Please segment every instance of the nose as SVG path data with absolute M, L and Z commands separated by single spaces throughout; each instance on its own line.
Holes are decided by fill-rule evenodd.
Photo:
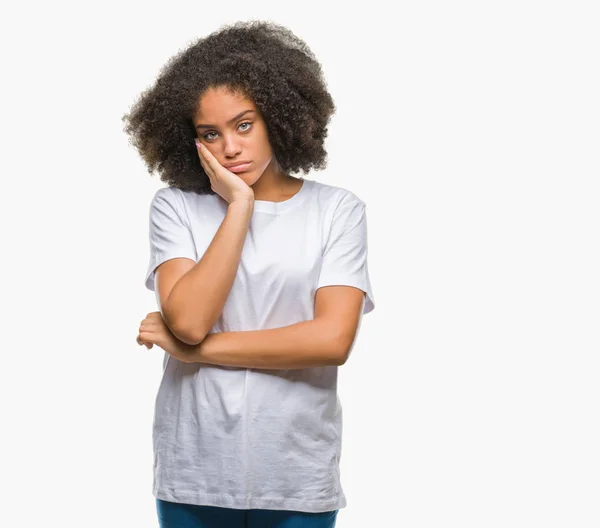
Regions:
M 226 158 L 234 158 L 241 153 L 241 148 L 235 136 L 227 136 L 227 134 L 224 138 L 224 154 Z

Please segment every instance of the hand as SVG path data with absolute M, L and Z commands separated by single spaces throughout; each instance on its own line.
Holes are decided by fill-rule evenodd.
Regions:
M 144 320 L 142 320 L 136 340 L 139 345 L 145 345 L 149 350 L 155 344 L 170 355 L 183 362 L 188 363 L 193 363 L 193 354 L 195 350 L 194 346 L 186 344 L 175 337 L 166 324 L 162 316 L 161 312 L 153 312 L 148 314 Z
M 196 145 L 201 164 L 204 170 L 210 179 L 211 189 L 217 193 L 222 198 L 230 204 L 234 201 L 239 200 L 254 201 L 254 190 L 244 182 L 239 176 L 222 166 L 208 149 L 196 138 Z

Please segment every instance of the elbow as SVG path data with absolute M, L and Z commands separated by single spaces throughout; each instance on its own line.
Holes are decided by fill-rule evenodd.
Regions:
M 163 310 L 163 318 L 173 335 L 182 342 L 188 345 L 195 346 L 202 342 L 208 332 L 198 328 L 198 321 L 189 321 L 174 310 L 171 304 L 165 303 L 165 306 Z
M 177 333 L 173 332 L 174 336 L 184 343 L 191 346 L 195 346 L 199 344 L 203 341 L 205 336 L 199 337 L 190 332 L 179 332 Z
M 335 360 L 335 365 L 340 366 L 344 365 L 348 360 L 355 343 L 357 334 L 355 333 L 351 335 L 345 335 L 339 336 L 336 341 L 336 345 L 334 348 L 335 352 L 334 356 Z
M 349 351 L 345 351 L 341 353 L 339 353 L 336 357 L 335 364 L 336 366 L 340 366 L 344 365 L 347 361 L 349 357 Z
M 193 328 L 188 324 L 183 324 L 177 320 L 176 322 L 166 322 L 173 335 L 182 342 L 188 345 L 195 346 L 201 343 L 204 339 L 207 333 L 208 332 L 199 332 L 197 328 Z
M 339 367 L 343 365 L 347 362 L 349 355 L 349 354 L 341 352 L 338 352 L 330 363 L 330 365 Z

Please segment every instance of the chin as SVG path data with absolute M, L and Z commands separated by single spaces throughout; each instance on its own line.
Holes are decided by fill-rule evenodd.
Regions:
M 249 172 L 241 173 L 237 176 L 241 177 L 248 186 L 252 186 L 257 183 L 260 178 L 260 174 L 259 176 L 254 176 L 252 171 L 247 171 Z

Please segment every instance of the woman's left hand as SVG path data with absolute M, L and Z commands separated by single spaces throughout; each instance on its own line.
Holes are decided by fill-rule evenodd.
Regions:
M 183 362 L 192 364 L 193 354 L 196 348 L 179 340 L 171 331 L 165 322 L 160 311 L 149 313 L 142 321 L 139 328 L 139 333 L 136 340 L 139 345 L 145 345 L 149 350 L 154 345 L 158 346 L 170 355 Z

